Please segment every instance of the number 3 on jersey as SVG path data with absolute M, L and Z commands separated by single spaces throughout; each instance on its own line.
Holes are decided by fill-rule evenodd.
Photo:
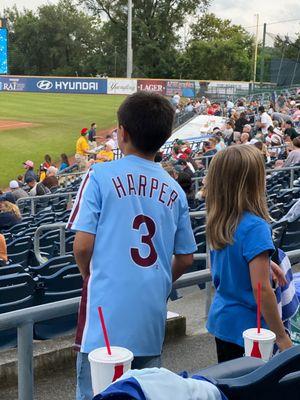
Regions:
M 140 230 L 141 224 L 145 224 L 149 234 L 141 234 L 141 242 L 149 247 L 149 255 L 146 257 L 141 256 L 139 248 L 131 248 L 130 250 L 132 259 L 138 266 L 145 267 L 150 267 L 156 262 L 158 257 L 152 239 L 154 237 L 156 230 L 156 226 L 154 221 L 150 217 L 140 214 L 142 215 L 138 215 L 134 218 L 132 228 L 135 230 Z

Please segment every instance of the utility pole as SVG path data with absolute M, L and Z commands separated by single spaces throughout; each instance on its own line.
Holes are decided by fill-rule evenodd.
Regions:
M 258 34 L 259 18 L 259 14 L 255 14 L 256 18 L 256 28 L 255 45 L 254 59 L 253 76 L 253 89 L 256 81 L 256 76 L 257 62 L 258 44 Z
M 128 0 L 128 17 L 127 36 L 127 78 L 131 78 L 132 76 L 133 62 L 132 41 L 132 0 Z
M 265 23 L 264 22 L 263 29 L 263 36 L 262 49 L 261 56 L 260 73 L 260 85 L 262 86 L 263 81 L 264 77 L 264 73 L 265 59 L 265 53 L 266 35 L 266 28 L 267 24 Z

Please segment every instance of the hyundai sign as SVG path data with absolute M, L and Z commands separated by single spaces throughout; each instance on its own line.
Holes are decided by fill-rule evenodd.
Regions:
M 106 79 L 97 79 L 75 78 L 54 78 L 42 77 L 38 78 L 34 77 L 0 77 L 0 90 L 7 91 L 21 91 L 32 92 L 55 93 L 96 94 L 107 94 L 107 83 Z
M 0 28 L 0 74 L 7 74 L 8 70 L 8 64 L 7 60 L 8 56 L 7 45 L 7 30 L 4 28 Z

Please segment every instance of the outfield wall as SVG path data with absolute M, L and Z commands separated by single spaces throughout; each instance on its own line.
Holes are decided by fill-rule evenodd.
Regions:
M 231 95 L 241 91 L 247 91 L 249 88 L 249 82 L 211 81 L 177 80 L 151 79 L 101 78 L 61 77 L 29 76 L 0 76 L 0 91 L 11 92 L 69 93 L 78 94 L 121 94 L 128 95 L 140 90 L 157 93 L 168 96 L 172 96 L 177 92 L 182 96 L 188 98 L 205 95 L 216 91 L 227 95 Z

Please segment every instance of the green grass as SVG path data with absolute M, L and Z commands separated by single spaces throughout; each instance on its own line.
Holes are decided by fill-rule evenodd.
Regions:
M 111 128 L 116 125 L 116 111 L 125 96 L 56 94 L 32 93 L 16 93 L 0 92 L 0 120 L 14 120 L 34 123 L 39 126 L 9 130 L 0 131 L 0 159 L 1 163 L 0 176 L 0 187 L 7 187 L 9 181 L 24 172 L 22 164 L 27 159 L 34 161 L 36 168 L 42 162 L 45 154 L 50 154 L 53 160 L 59 160 L 60 154 L 64 152 L 70 155 L 74 155 L 75 149 L 75 143 L 82 127 L 89 127 L 91 122 L 96 122 L 99 130 Z

